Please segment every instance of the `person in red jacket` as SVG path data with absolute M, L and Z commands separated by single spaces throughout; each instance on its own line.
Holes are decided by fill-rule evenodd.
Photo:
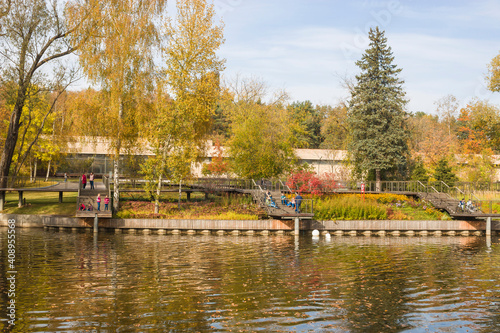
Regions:
M 105 211 L 109 210 L 108 209 L 109 205 L 109 200 L 110 202 L 108 195 L 106 195 L 105 199 L 104 197 Z
M 87 182 L 87 178 L 85 174 L 86 173 L 83 173 L 81 178 L 82 184 L 82 188 L 85 189 Z

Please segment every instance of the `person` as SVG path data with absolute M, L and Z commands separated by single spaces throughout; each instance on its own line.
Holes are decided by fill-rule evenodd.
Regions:
M 281 199 L 282 206 L 283 205 L 287 205 L 287 199 L 284 193 L 285 192 L 282 192 Z
M 100 192 L 97 196 L 96 203 L 97 201 L 97 210 L 100 211 L 100 205 L 101 201 Z
M 87 208 L 88 211 L 93 211 L 93 207 L 90 203 Z
M 474 213 L 474 206 L 471 200 L 472 199 L 469 199 L 466 204 L 467 209 L 472 213 L 473 211 Z
M 296 207 L 296 203 L 295 198 L 292 198 L 291 203 L 292 204 L 290 204 L 293 209 L 297 208 Z
M 87 178 L 85 174 L 86 173 L 83 173 L 81 178 L 82 184 L 82 188 L 85 189 L 87 182 Z
M 94 175 L 92 171 L 89 176 L 89 180 L 91 189 L 94 189 Z
M 459 201 L 459 207 L 463 212 L 465 209 L 465 198 L 461 198 L 463 199 Z
M 107 194 L 105 198 L 104 197 L 105 211 L 107 211 L 109 207 L 109 198 Z
M 83 203 L 81 203 L 79 209 L 81 211 L 85 211 L 86 207 L 85 206 Z
M 303 199 L 301 195 L 299 194 L 301 193 L 297 193 L 296 197 L 295 198 L 295 211 L 296 213 L 300 213 L 300 206 Z
M 64 176 L 64 182 L 67 182 L 67 174 L 65 171 Z

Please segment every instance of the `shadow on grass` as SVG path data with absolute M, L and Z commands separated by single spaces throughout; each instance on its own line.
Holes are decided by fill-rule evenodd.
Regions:
M 18 208 L 18 201 L 19 199 L 18 192 L 8 192 L 6 195 L 6 202 L 2 213 L 11 214 L 22 214 L 45 215 L 53 215 L 74 216 L 76 211 L 76 203 L 77 193 L 71 192 L 64 193 L 63 198 L 63 202 L 59 204 L 59 196 L 58 192 L 23 192 L 23 206 Z

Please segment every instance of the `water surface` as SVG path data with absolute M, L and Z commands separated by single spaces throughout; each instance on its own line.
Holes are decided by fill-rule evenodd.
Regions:
M 497 237 L 488 245 L 483 237 L 343 237 L 314 240 L 307 236 L 246 236 L 126 234 L 102 233 L 95 237 L 92 233 L 48 231 L 18 228 L 16 237 L 16 325 L 10 328 L 14 332 L 288 332 L 500 332 L 500 245 Z M 0 270 L 1 313 L 0 330 L 8 329 L 5 306 L 9 300 L 7 293 L 7 228 L 0 228 L 1 259 Z

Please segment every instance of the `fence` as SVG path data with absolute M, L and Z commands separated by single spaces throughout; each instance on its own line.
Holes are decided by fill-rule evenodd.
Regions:
M 61 179 L 52 177 L 46 180 L 45 177 L 29 178 L 31 177 L 3 177 L 3 179 L 7 179 L 7 188 L 30 188 L 35 187 L 39 188 L 44 187 L 55 185 L 62 180 Z

